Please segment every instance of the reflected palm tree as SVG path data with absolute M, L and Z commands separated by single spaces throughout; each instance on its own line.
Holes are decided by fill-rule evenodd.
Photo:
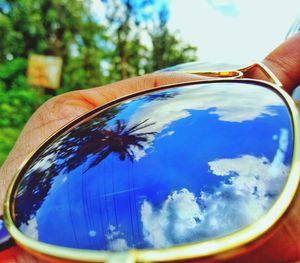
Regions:
M 174 98 L 180 93 L 178 92 L 173 91 L 167 92 L 169 91 L 163 91 L 165 92 L 158 93 L 148 94 L 144 99 L 149 102 L 157 100 L 160 101 L 167 100 L 173 98 Z
M 55 143 L 51 144 L 39 157 L 28 172 L 22 179 L 16 198 L 15 208 L 16 214 L 16 222 L 19 226 L 23 223 L 27 223 L 42 205 L 52 186 L 55 177 L 62 174 L 66 174 L 92 159 L 87 169 L 85 169 L 84 173 L 98 164 L 111 154 L 117 154 L 120 161 L 124 161 L 127 157 L 132 163 L 135 157 L 134 148 L 141 150 L 145 149 L 143 145 L 149 140 L 149 136 L 157 134 L 154 132 L 142 132 L 141 130 L 149 127 L 155 123 L 145 123 L 149 120 L 147 119 L 130 127 L 124 120 L 116 120 L 114 126 L 111 128 L 104 122 L 95 121 L 81 124 Z M 53 162 L 45 169 L 39 165 L 46 157 L 55 153 L 55 158 L 49 161 Z
M 85 172 L 98 164 L 103 160 L 110 154 L 113 153 L 118 154 L 119 158 L 121 161 L 125 160 L 126 156 L 133 162 L 135 155 L 133 149 L 135 147 L 142 151 L 144 147 L 142 143 L 147 141 L 148 135 L 155 135 L 155 132 L 137 132 L 154 124 L 155 123 L 145 124 L 148 120 L 144 120 L 144 121 L 133 126 L 128 128 L 124 120 L 116 120 L 115 125 L 113 129 L 105 130 L 101 130 L 97 136 L 97 141 L 100 141 L 100 143 L 88 149 L 82 149 L 84 152 L 81 154 L 95 154 L 96 156 Z

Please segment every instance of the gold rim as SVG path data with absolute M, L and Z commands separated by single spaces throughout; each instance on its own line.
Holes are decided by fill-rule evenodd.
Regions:
M 28 249 L 47 256 L 77 261 L 102 262 L 134 262 L 138 261 L 155 262 L 171 261 L 195 258 L 219 256 L 222 253 L 236 248 L 240 248 L 261 236 L 273 227 L 279 220 L 288 208 L 292 201 L 297 190 L 300 178 L 300 156 L 299 133 L 299 113 L 291 97 L 284 91 L 277 86 L 268 82 L 248 79 L 237 79 L 233 80 L 223 79 L 217 79 L 213 80 L 196 81 L 164 86 L 126 96 L 93 110 L 89 113 L 83 115 L 67 124 L 57 132 L 51 136 L 33 152 L 30 155 L 20 168 L 14 178 L 10 185 L 5 199 L 4 208 L 4 220 L 8 230 L 12 237 L 22 246 Z M 11 206 L 10 202 L 15 184 L 19 178 L 20 173 L 27 163 L 41 147 L 60 133 L 67 130 L 72 124 L 80 122 L 83 117 L 88 115 L 93 116 L 93 113 L 100 112 L 114 104 L 124 100 L 150 93 L 154 91 L 183 86 L 190 85 L 212 83 L 221 83 L 219 82 L 236 83 L 251 83 L 268 88 L 276 92 L 285 102 L 289 110 L 292 122 L 294 135 L 293 156 L 289 175 L 286 183 L 280 195 L 268 212 L 256 222 L 240 230 L 220 238 L 211 240 L 168 248 L 160 249 L 131 250 L 124 252 L 120 252 L 98 251 L 68 248 L 51 245 L 34 240 L 24 235 L 14 224 L 10 210 Z

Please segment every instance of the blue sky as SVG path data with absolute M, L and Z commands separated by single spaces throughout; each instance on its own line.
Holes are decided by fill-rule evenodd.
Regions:
M 170 14 L 169 27 L 173 29 L 177 29 L 181 32 L 183 39 L 199 47 L 198 55 L 200 60 L 235 62 L 245 63 L 255 59 L 261 59 L 284 40 L 289 28 L 295 20 L 300 11 L 300 1 L 296 0 L 280 0 L 276 1 L 270 0 L 209 0 L 189 0 L 185 1 L 175 0 L 171 0 L 170 5 Z
M 188 43 L 198 47 L 198 59 L 204 61 L 217 62 L 248 63 L 256 59 L 261 59 L 284 40 L 289 29 L 299 14 L 300 6 L 299 0 L 237 0 L 170 0 L 168 1 L 156 1 L 158 8 L 162 2 L 168 4 L 169 10 L 169 15 L 168 26 L 172 32 L 178 31 L 182 39 Z M 103 17 L 105 12 L 104 7 L 99 0 L 93 0 L 91 8 L 96 16 Z M 147 44 L 150 40 L 145 36 L 143 40 Z

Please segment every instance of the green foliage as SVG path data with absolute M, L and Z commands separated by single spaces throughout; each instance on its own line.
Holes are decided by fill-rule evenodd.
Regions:
M 19 134 L 20 130 L 14 128 L 10 128 L 6 127 L 8 128 L 0 128 L 0 165 L 4 162 L 10 150 L 14 144 Z
M 158 14 L 154 7 L 155 0 L 151 1 L 115 0 L 106 1 L 102 0 L 106 10 L 106 18 L 103 18 L 104 23 L 99 23 L 91 12 L 91 0 L 76 0 L 72 1 L 64 0 L 0 0 L 0 141 L 0 166 L 26 121 L 42 102 L 49 98 L 41 88 L 29 86 L 26 79 L 27 59 L 30 54 L 38 54 L 60 56 L 63 60 L 63 66 L 61 84 L 57 94 L 73 90 L 98 86 L 129 77 L 139 75 L 166 67 L 195 59 L 195 48 L 182 42 L 179 36 L 172 34 L 166 27 L 166 15 Z M 145 44 L 144 38 L 148 38 Z
M 22 58 L 18 58 L 0 66 L 0 102 L 1 100 L 0 109 L 1 114 L 0 123 L 0 128 L 13 127 L 17 129 L 22 128 L 24 124 L 31 115 L 36 108 L 45 100 L 45 97 L 41 96 L 37 90 L 30 87 L 27 83 L 25 74 L 27 66 L 27 60 Z
M 38 106 L 45 101 L 46 97 L 42 96 L 39 91 L 28 86 L 25 74 L 27 66 L 27 60 L 23 58 L 18 58 L 0 65 L 0 132 L 0 164 L 4 161 L 20 132 L 23 126 Z
M 186 44 L 180 40 L 179 36 L 170 33 L 167 27 L 163 26 L 154 32 L 151 37 L 153 46 L 152 53 L 151 52 L 152 57 L 149 64 L 150 68 L 149 71 L 153 71 L 165 68 L 179 64 L 187 62 L 196 61 L 196 48 L 190 45 Z

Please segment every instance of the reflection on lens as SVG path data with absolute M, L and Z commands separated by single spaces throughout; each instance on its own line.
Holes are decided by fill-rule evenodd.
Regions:
M 195 61 L 197 62 L 192 62 L 180 64 L 166 68 L 159 70 L 159 72 L 181 71 L 184 72 L 233 72 L 239 69 L 245 68 L 251 64 L 251 61 L 248 63 L 241 65 L 224 62 L 219 62 L 213 61 L 215 62 L 203 61 Z
M 162 248 L 221 237 L 238 230 L 255 222 L 270 209 L 278 197 L 287 179 L 291 162 L 293 147 L 293 131 L 289 113 L 283 100 L 274 92 L 262 87 L 244 83 L 221 82 L 212 84 L 197 84 L 160 91 L 117 104 L 78 123 L 72 128 L 62 132 L 36 154 L 21 173 L 21 178 L 14 190 L 13 218 L 15 223 L 24 234 L 34 239 L 47 243 L 66 247 L 97 250 L 125 250 L 133 248 Z

